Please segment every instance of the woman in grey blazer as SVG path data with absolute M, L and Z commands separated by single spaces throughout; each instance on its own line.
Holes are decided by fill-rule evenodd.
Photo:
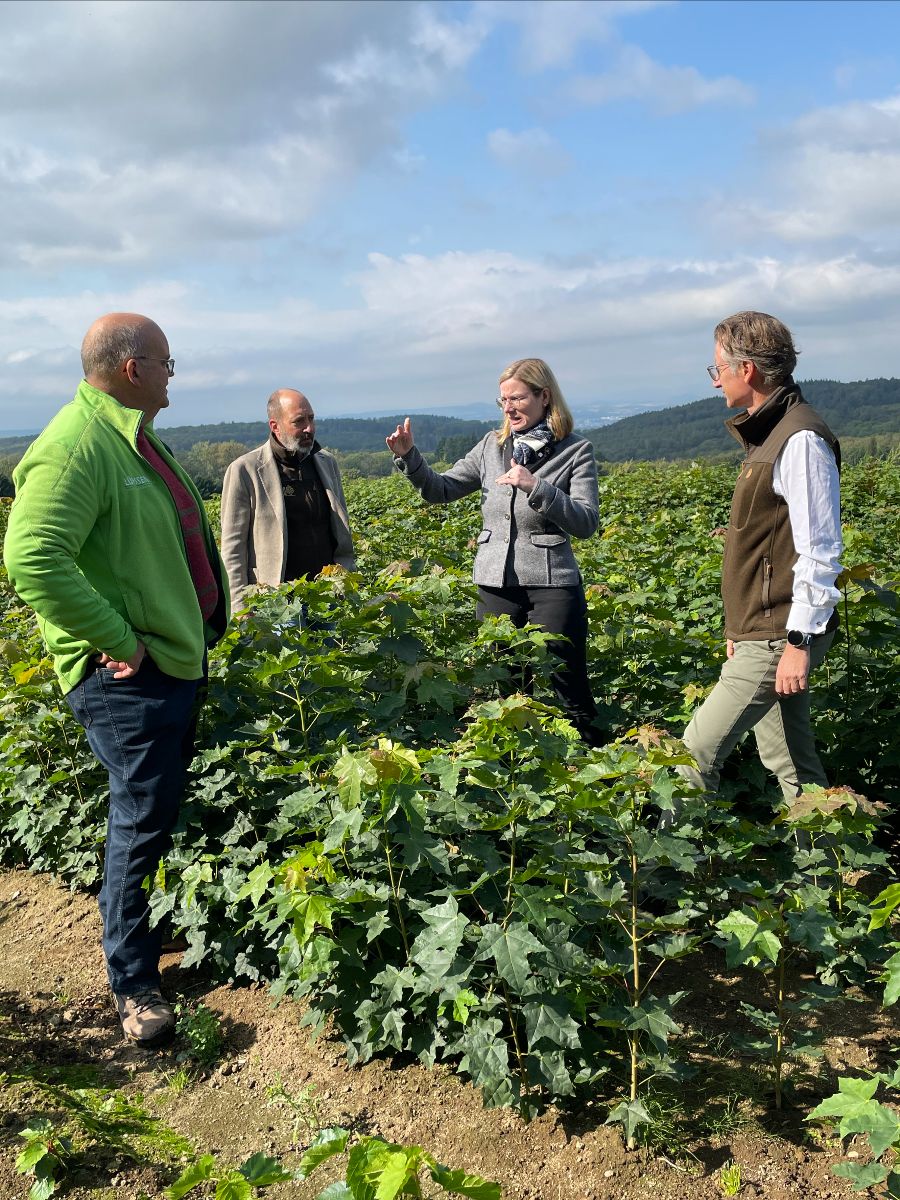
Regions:
M 593 446 L 572 433 L 573 420 L 552 370 L 543 360 L 531 358 L 514 361 L 501 373 L 498 405 L 504 414 L 500 430 L 490 433 L 443 475 L 430 469 L 415 446 L 409 418 L 386 439 L 397 466 L 428 503 L 448 503 L 481 488 L 483 528 L 479 536 L 473 576 L 478 589 L 477 615 L 507 613 L 518 627 L 532 622 L 569 640 L 552 644 L 563 665 L 551 676 L 559 701 L 585 740 L 594 745 L 600 738 L 594 724 L 596 709 L 589 685 L 586 660 L 587 614 L 582 578 L 571 547 L 571 538 L 587 538 L 597 530 L 599 514 L 597 474 Z

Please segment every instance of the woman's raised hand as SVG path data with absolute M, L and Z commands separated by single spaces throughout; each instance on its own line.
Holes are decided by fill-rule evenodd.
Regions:
M 386 437 L 386 444 L 393 454 L 400 457 L 404 456 L 415 446 L 409 417 L 407 417 L 402 426 L 398 425 L 394 433 Z

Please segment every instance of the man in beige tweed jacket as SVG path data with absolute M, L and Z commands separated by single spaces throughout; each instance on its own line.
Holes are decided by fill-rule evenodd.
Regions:
M 274 586 L 291 579 L 314 577 L 326 565 L 332 562 L 353 571 L 355 564 L 348 514 L 337 461 L 315 441 L 315 417 L 308 398 L 294 389 L 277 389 L 269 398 L 267 409 L 270 433 L 267 443 L 233 461 L 225 473 L 222 495 L 222 557 L 228 573 L 233 610 L 245 605 L 253 591 L 262 586 Z

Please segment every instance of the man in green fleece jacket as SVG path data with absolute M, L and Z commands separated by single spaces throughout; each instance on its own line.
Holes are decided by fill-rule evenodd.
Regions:
M 174 1032 L 174 1013 L 160 991 L 160 934 L 149 927 L 149 906 L 142 884 L 169 846 L 192 755 L 196 712 L 206 671 L 206 651 L 223 633 L 228 620 L 227 581 L 199 494 L 153 430 L 153 419 L 169 402 L 166 388 L 175 368 L 165 334 L 152 320 L 131 312 L 103 316 L 88 329 L 81 349 L 84 378 L 72 402 L 64 406 L 26 452 L 14 475 L 16 490 L 3 552 L 10 580 L 20 597 L 34 608 L 67 701 L 109 777 L 110 801 L 100 905 L 108 977 L 126 1037 L 143 1045 L 156 1045 Z

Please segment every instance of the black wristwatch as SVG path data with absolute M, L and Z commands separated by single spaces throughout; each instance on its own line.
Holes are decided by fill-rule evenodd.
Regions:
M 787 642 L 792 646 L 799 648 L 809 648 L 814 637 L 812 633 L 805 633 L 795 630 L 789 630 L 787 633 Z

